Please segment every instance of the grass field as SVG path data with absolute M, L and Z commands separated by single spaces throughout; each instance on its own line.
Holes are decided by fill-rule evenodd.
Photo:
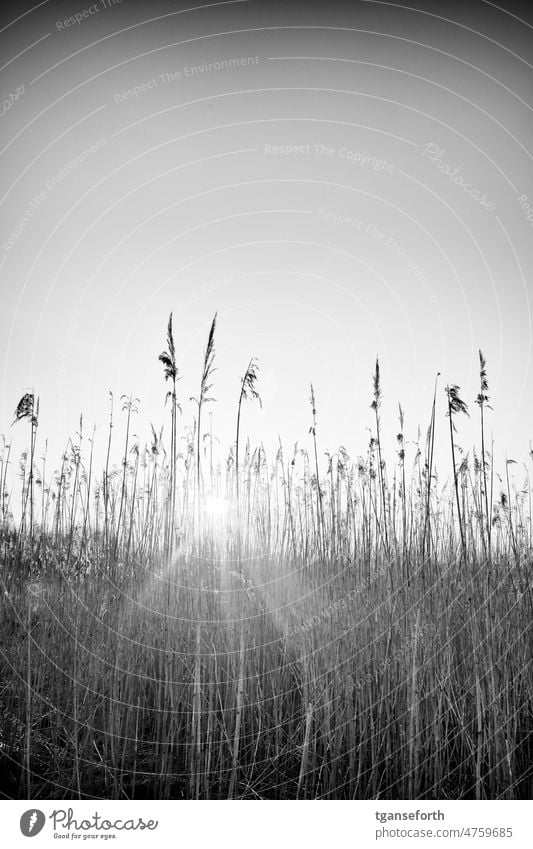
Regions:
M 261 401 L 258 365 L 252 359 L 243 378 L 236 418 L 236 439 L 224 463 L 214 462 L 202 430 L 214 369 L 216 316 L 208 337 L 194 426 L 185 432 L 178 404 L 178 373 L 171 320 L 161 361 L 168 389 L 168 426 L 142 446 L 131 434 L 137 399 L 123 398 L 122 411 L 112 410 L 105 468 L 94 468 L 91 440 L 79 432 L 54 473 L 43 467 L 38 401 L 32 393 L 22 397 L 15 414 L 17 428 L 27 428 L 28 446 L 17 473 L 6 442 L 0 460 L 1 655 L 0 712 L 1 793 L 14 798 L 268 798 L 529 799 L 532 790 L 531 575 L 533 533 L 529 482 L 517 489 L 509 462 L 498 485 L 485 439 L 484 413 L 489 401 L 485 361 L 480 353 L 479 446 L 471 460 L 456 452 L 460 417 L 467 409 L 457 385 L 446 386 L 451 479 L 440 485 L 434 464 L 436 399 L 425 438 L 415 451 L 404 446 L 402 410 L 398 435 L 382 435 L 381 378 L 377 362 L 370 395 L 373 435 L 365 455 L 352 460 L 342 448 L 323 462 L 315 394 L 311 386 L 309 451 L 282 449 L 270 457 L 260 445 L 253 450 L 242 437 L 247 404 Z M 113 421 L 119 414 L 125 424 L 124 445 L 114 444 Z M 385 446 L 394 448 L 395 461 L 384 462 Z M 189 433 L 186 450 L 178 450 L 184 432 Z

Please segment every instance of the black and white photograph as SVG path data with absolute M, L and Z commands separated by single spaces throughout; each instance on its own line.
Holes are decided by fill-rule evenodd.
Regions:
M 279 837 L 272 807 L 233 806 L 235 801 L 278 803 L 296 821 L 335 818 L 329 802 L 348 802 L 352 828 L 349 845 L 530 845 L 516 818 L 533 793 L 533 420 L 532 323 L 533 279 L 533 9 L 519 2 L 232 0 L 183 3 L 179 0 L 19 0 L 0 13 L 0 794 L 15 846 L 61 839 L 119 839 L 145 845 L 213 844 L 197 831 L 172 843 L 181 809 L 196 821 L 248 815 L 247 827 L 226 844 L 324 845 L 328 835 Z

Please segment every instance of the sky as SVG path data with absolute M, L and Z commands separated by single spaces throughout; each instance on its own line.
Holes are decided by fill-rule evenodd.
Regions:
M 168 316 L 172 311 L 180 379 L 181 436 L 192 423 L 209 327 L 217 312 L 214 402 L 208 408 L 221 450 L 226 451 L 234 438 L 239 382 L 251 357 L 258 358 L 263 405 L 247 404 L 242 429 L 254 444 L 310 447 L 310 382 L 315 386 L 320 453 L 343 446 L 354 456 L 365 453 L 372 425 L 371 378 L 377 356 L 382 370 L 382 431 L 392 457 L 401 402 L 410 446 L 428 426 L 435 375 L 439 372 L 437 457 L 448 462 L 444 386 L 457 383 L 472 415 L 457 423 L 458 439 L 467 451 L 478 439 L 479 348 L 487 360 L 492 410 L 486 414 L 497 457 L 529 462 L 532 390 L 531 333 L 533 193 L 531 85 L 532 13 L 522 4 L 416 2 L 270 3 L 247 0 L 219 3 L 45 1 L 35 4 L 21 2 L 0 20 L 2 46 L 0 302 L 0 430 L 17 454 L 27 445 L 27 427 L 11 424 L 18 399 L 31 388 L 40 399 L 39 446 L 46 440 L 52 468 L 82 420 L 85 434 L 95 430 L 97 457 L 104 453 L 111 390 L 119 422 L 121 393 L 141 399 L 133 427 L 142 444 L 168 417 L 160 353 L 165 348 Z

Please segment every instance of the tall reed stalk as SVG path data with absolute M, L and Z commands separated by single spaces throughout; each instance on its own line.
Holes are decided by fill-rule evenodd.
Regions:
M 235 465 L 236 494 L 237 504 L 237 510 L 239 514 L 239 443 L 242 401 L 250 399 L 258 400 L 260 406 L 262 406 L 261 398 L 257 390 L 258 370 L 257 360 L 253 357 L 249 363 L 243 378 L 242 378 L 237 411 L 236 436 Z
M 176 383 L 180 378 L 176 358 L 173 330 L 173 315 L 171 311 L 167 327 L 167 349 L 160 354 L 158 359 L 163 364 L 165 381 L 171 381 L 171 389 L 166 393 L 165 404 L 169 399 L 171 403 L 171 436 L 170 459 L 170 471 L 168 505 L 168 517 L 166 529 L 166 546 L 171 557 L 174 541 L 174 529 L 176 505 L 177 467 L 177 412 L 182 410 L 177 400 Z
M 217 313 L 215 313 L 210 329 L 206 349 L 205 349 L 199 396 L 190 398 L 196 402 L 198 410 L 197 419 L 197 436 L 196 469 L 198 525 L 200 525 L 202 491 L 201 483 L 201 421 L 202 409 L 204 404 L 216 400 L 208 396 L 213 384 L 209 382 L 215 369 L 214 365 L 215 351 L 214 342 L 216 325 Z
M 380 488 L 381 510 L 381 533 L 383 534 L 386 554 L 389 555 L 388 523 L 385 494 L 384 467 L 384 463 L 382 458 L 380 421 L 379 410 L 381 405 L 382 393 L 381 389 L 379 360 L 376 358 L 375 370 L 373 377 L 373 399 L 371 406 L 375 413 L 376 433 L 376 437 L 378 453 L 378 476 Z
M 446 393 L 448 405 L 447 415 L 449 419 L 450 438 L 453 476 L 454 486 L 456 498 L 457 513 L 461 539 L 461 553 L 463 561 L 466 562 L 466 545 L 464 527 L 459 495 L 459 485 L 458 481 L 459 471 L 456 462 L 454 437 L 455 427 L 453 420 L 453 416 L 461 413 L 468 415 L 468 410 L 467 406 L 461 399 L 459 395 L 460 387 L 454 384 L 446 387 Z
M 482 497 L 481 514 L 483 523 L 483 511 L 484 509 L 485 524 L 489 559 L 491 554 L 491 514 L 489 510 L 489 505 L 487 481 L 487 458 L 485 444 L 484 411 L 486 406 L 490 409 L 488 403 L 489 399 L 488 390 L 488 384 L 485 358 L 481 350 L 479 350 L 480 376 L 480 391 L 475 399 L 479 407 L 480 412 L 481 450 L 481 473 L 483 485 L 482 488 Z

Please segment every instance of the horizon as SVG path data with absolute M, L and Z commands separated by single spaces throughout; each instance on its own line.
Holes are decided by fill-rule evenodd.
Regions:
M 103 423 L 88 422 L 82 410 L 77 425 L 67 438 L 59 454 L 53 455 L 60 443 L 49 439 L 46 429 L 46 405 L 33 387 L 25 387 L 39 405 L 35 460 L 36 468 L 41 469 L 44 457 L 47 477 L 43 483 L 50 486 L 61 465 L 62 458 L 70 456 L 73 448 L 80 443 L 80 422 L 82 426 L 82 463 L 92 456 L 94 486 L 100 485 L 105 473 L 105 460 L 109 431 L 109 412 L 113 409 L 112 445 L 110 453 L 110 469 L 123 467 L 126 414 L 123 410 L 124 400 L 135 398 L 128 444 L 128 459 L 136 445 L 141 453 L 149 448 L 154 430 L 168 459 L 170 448 L 170 405 L 166 396 L 171 384 L 164 379 L 162 362 L 155 361 L 153 367 L 160 378 L 161 406 L 159 420 L 143 415 L 143 400 L 134 394 L 107 395 L 108 417 Z M 399 451 L 403 447 L 407 474 L 409 481 L 419 466 L 423 469 L 433 393 L 428 398 L 426 424 L 410 422 L 409 410 L 398 401 L 394 415 L 380 362 L 380 408 L 381 450 L 387 476 L 393 480 L 400 466 Z M 270 434 L 270 439 L 262 437 L 262 421 L 269 398 L 263 398 L 261 365 L 259 361 L 256 388 L 261 399 L 244 401 L 241 418 L 241 459 L 248 443 L 252 452 L 261 447 L 264 452 L 264 460 L 273 468 L 280 447 L 286 463 L 304 451 L 310 454 L 312 445 L 310 387 L 298 387 L 307 422 L 299 435 Z M 204 465 L 213 457 L 213 467 L 220 473 L 229 456 L 234 456 L 237 404 L 243 374 L 235 384 L 236 393 L 220 402 L 216 395 L 219 320 L 214 339 L 214 365 L 212 398 L 204 407 L 202 421 L 202 456 Z M 321 429 L 322 405 L 317 389 L 313 383 L 317 414 L 317 437 L 320 480 L 326 479 L 329 457 L 336 457 L 340 448 L 347 454 L 348 465 L 355 468 L 360 460 L 368 460 L 370 439 L 375 436 L 375 420 L 372 408 L 372 374 L 369 374 L 366 420 L 359 422 L 358 445 L 356 435 L 332 445 L 326 444 Z M 533 458 L 530 442 L 524 453 L 511 455 L 505 447 L 500 445 L 492 426 L 493 408 L 489 369 L 488 378 L 488 399 L 485 404 L 486 452 L 489 465 L 494 467 L 495 494 L 506 489 L 502 478 L 508 463 L 513 465 L 510 476 L 513 487 L 519 489 L 524 478 L 529 482 L 529 463 Z M 454 383 L 444 383 L 442 374 L 435 375 L 436 403 L 435 448 L 433 470 L 439 493 L 450 489 L 453 482 L 446 389 Z M 454 441 L 460 462 L 466 462 L 472 470 L 475 458 L 481 458 L 479 408 L 475 398 L 470 400 L 459 385 L 459 394 L 467 407 L 467 415 L 454 416 Z M 184 460 L 188 440 L 196 429 L 195 399 L 182 390 L 182 370 L 178 364 L 177 401 L 181 408 L 177 415 L 178 459 Z M 13 469 L 29 446 L 28 426 L 14 418 L 8 432 L 10 440 L 2 433 L 1 456 L 5 458 L 7 448 L 11 451 L 9 463 Z M 221 417 L 216 415 L 218 403 L 233 411 L 233 421 L 226 411 L 225 442 L 220 438 L 217 429 Z M 404 440 L 401 446 L 397 440 L 400 429 L 398 402 L 404 415 Z M 4 479 L 14 485 L 13 474 L 6 471 Z M 494 439 L 494 458 L 490 455 Z

